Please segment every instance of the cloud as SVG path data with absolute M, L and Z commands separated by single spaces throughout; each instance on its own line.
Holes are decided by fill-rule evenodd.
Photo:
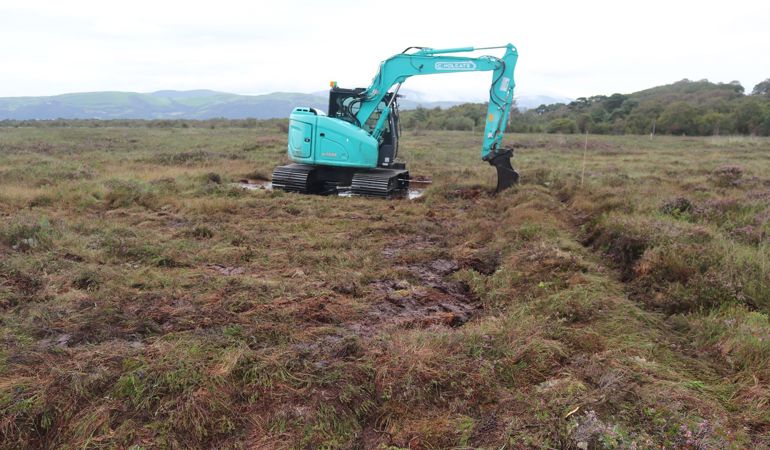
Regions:
M 628 92 L 685 78 L 743 82 L 747 89 L 770 75 L 770 64 L 763 55 L 770 54 L 769 4 L 739 0 L 716 7 L 704 2 L 651 1 L 634 3 L 610 1 L 562 2 L 442 2 L 439 9 L 436 3 L 397 0 L 388 2 L 328 0 L 324 2 L 286 0 L 278 2 L 230 1 L 207 2 L 142 0 L 122 3 L 74 0 L 66 2 L 43 1 L 0 6 L 0 57 L 4 63 L 0 76 L 0 96 L 55 94 L 65 92 L 103 90 L 152 91 L 162 89 L 210 88 L 238 93 L 324 90 L 331 79 L 349 87 L 368 85 L 381 60 L 411 45 L 440 47 L 497 45 L 513 42 L 521 53 L 516 75 L 519 92 L 560 94 L 573 97 L 603 93 Z M 489 84 L 489 74 L 464 74 L 448 76 L 413 77 L 405 86 L 440 99 L 483 99 Z

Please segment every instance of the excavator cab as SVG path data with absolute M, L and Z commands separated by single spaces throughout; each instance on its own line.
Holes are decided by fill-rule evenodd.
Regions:
M 387 168 L 394 167 L 395 161 L 398 154 L 399 122 L 397 99 L 391 100 L 393 93 L 389 93 L 381 103 L 381 107 L 373 114 L 367 122 L 367 129 L 373 129 L 377 121 L 385 108 L 390 108 L 386 123 L 381 134 L 378 152 L 378 167 Z
M 358 123 L 357 116 L 361 101 L 361 94 L 366 90 L 362 88 L 348 89 L 340 88 L 335 85 L 330 91 L 329 98 L 329 117 L 341 119 L 368 131 L 371 132 L 385 108 L 389 108 L 388 118 L 379 140 L 377 167 L 388 168 L 394 167 L 395 161 L 398 154 L 399 120 L 397 94 L 389 91 L 383 98 L 375 111 L 364 124 Z
M 295 108 L 290 115 L 288 147 L 289 157 L 295 164 L 276 167 L 273 173 L 273 187 L 284 191 L 317 194 L 332 194 L 342 189 L 348 190 L 356 195 L 387 197 L 401 195 L 408 187 L 409 174 L 404 164 L 395 162 L 398 149 L 398 112 L 396 100 L 393 93 L 388 93 L 380 103 L 374 114 L 362 125 L 356 118 L 362 99 L 360 95 L 365 89 L 344 89 L 335 87 L 330 91 L 328 115 L 314 108 L 302 107 Z M 387 107 L 387 120 L 378 139 L 372 136 L 371 132 Z

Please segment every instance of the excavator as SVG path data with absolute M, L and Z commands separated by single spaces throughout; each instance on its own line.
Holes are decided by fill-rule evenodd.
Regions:
M 513 100 L 514 82 L 513 75 L 518 56 L 517 50 L 511 43 L 503 46 L 475 48 L 471 47 L 440 49 L 412 46 L 382 62 L 369 88 L 346 89 L 338 87 L 336 82 L 331 82 L 328 113 L 309 107 L 297 107 L 290 113 L 288 136 L 288 156 L 293 164 L 275 167 L 272 177 L 272 188 L 292 192 L 311 194 L 332 194 L 344 189 L 355 195 L 390 198 L 408 190 L 410 177 L 405 163 L 397 161 L 400 129 L 398 110 L 399 89 L 406 79 L 412 76 L 464 72 L 493 71 L 481 154 L 481 158 L 497 169 L 497 193 L 518 183 L 519 175 L 511 166 L 512 149 L 502 148 L 502 139 Z M 445 55 L 490 49 L 505 49 L 502 58 L 490 56 L 468 57 Z

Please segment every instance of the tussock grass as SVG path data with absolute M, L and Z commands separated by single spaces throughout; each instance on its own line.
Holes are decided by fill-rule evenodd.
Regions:
M 15 448 L 562 448 L 761 448 L 768 445 L 770 259 L 768 139 L 590 136 L 582 184 L 583 136 L 513 135 L 522 184 L 494 196 L 495 170 L 477 160 L 481 134 L 460 132 L 406 132 L 402 149 L 413 174 L 430 176 L 434 182 L 418 202 L 307 196 L 231 187 L 234 180 L 268 178 L 274 165 L 285 162 L 285 135 L 272 123 L 254 128 L 5 128 L 0 135 L 0 424 L 0 447 Z M 472 311 L 465 322 L 408 319 L 409 310 L 445 315 L 457 303 Z

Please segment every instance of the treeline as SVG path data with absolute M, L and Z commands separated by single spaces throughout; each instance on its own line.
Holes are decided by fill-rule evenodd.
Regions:
M 511 112 L 508 130 L 517 132 L 580 133 L 587 132 L 597 134 L 643 134 L 656 133 L 678 135 L 717 135 L 721 134 L 770 135 L 770 78 L 754 87 L 748 96 L 739 82 L 713 83 L 706 80 L 696 81 L 687 80 L 630 94 L 619 94 L 578 98 L 568 104 L 559 103 L 522 111 L 514 107 Z M 408 129 L 476 130 L 483 128 L 486 114 L 486 104 L 464 104 L 444 110 L 436 109 L 419 109 L 402 113 L 402 125 Z
M 405 111 L 400 113 L 402 127 L 415 130 L 423 129 L 438 130 L 474 130 L 484 126 L 487 109 L 487 104 L 468 103 L 451 107 L 447 109 L 433 108 L 435 109 L 427 109 L 419 107 L 414 110 Z

